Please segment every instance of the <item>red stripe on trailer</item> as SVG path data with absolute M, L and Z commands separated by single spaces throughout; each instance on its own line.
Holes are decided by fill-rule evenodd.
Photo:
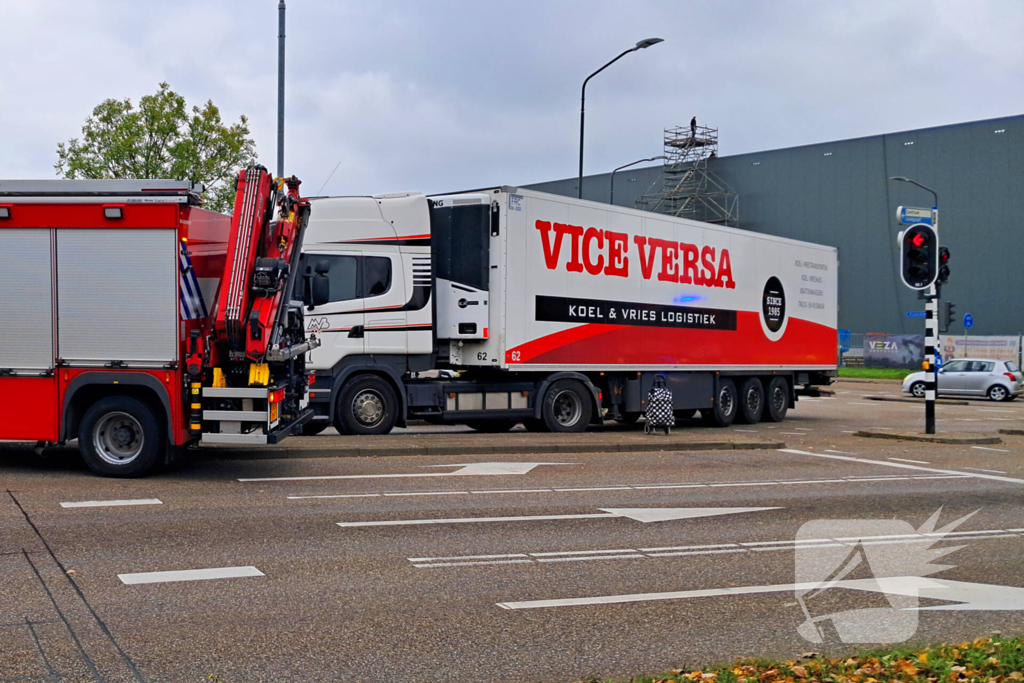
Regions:
M 783 338 L 773 342 L 768 339 L 761 328 L 759 312 L 741 312 L 737 314 L 737 330 L 718 330 L 590 324 L 579 326 L 537 339 L 509 350 L 506 354 L 506 363 L 548 365 L 641 365 L 802 366 L 834 365 L 837 334 L 835 328 L 796 318 L 789 318 Z

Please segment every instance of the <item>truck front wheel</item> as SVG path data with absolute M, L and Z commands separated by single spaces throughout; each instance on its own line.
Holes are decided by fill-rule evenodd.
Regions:
M 375 375 L 365 375 L 349 381 L 345 384 L 337 400 L 335 426 L 341 434 L 356 435 L 377 435 L 389 433 L 397 423 L 399 404 L 396 393 L 387 381 Z
M 555 382 L 549 387 L 545 395 L 541 410 L 541 417 L 547 430 L 551 432 L 584 432 L 590 422 L 592 411 L 591 399 L 587 389 L 580 381 L 569 379 L 563 379 Z
M 137 477 L 145 475 L 158 465 L 166 447 L 166 436 L 164 423 L 147 404 L 135 398 L 124 396 L 111 396 L 99 400 L 88 409 L 82 418 L 79 429 L 79 448 L 87 465 L 98 474 L 114 477 Z
M 701 414 L 704 422 L 707 426 L 726 427 L 732 424 L 736 417 L 738 408 L 737 390 L 733 381 L 729 379 L 722 379 L 719 383 L 718 392 L 715 397 L 714 404 L 711 408 L 701 409 Z

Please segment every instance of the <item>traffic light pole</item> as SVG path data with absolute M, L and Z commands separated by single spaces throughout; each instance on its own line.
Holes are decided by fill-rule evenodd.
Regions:
M 938 293 L 936 285 L 933 281 L 926 290 L 925 345 L 925 357 L 927 365 L 925 384 L 926 411 L 925 416 L 925 434 L 935 434 L 935 401 L 937 392 L 938 370 L 936 360 L 936 348 L 939 342 L 938 335 Z M 933 217 L 932 224 L 938 242 L 938 214 L 937 207 L 932 208 Z

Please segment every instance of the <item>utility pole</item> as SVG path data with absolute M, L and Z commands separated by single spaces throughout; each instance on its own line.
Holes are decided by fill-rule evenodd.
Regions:
M 277 142 L 277 177 L 284 177 L 284 127 L 285 105 L 285 43 L 286 5 L 284 0 L 280 0 L 278 7 L 279 13 L 278 58 L 278 119 Z

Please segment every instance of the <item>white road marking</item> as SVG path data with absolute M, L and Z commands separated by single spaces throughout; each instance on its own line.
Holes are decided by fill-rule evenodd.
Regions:
M 758 433 L 758 431 L 757 430 L 739 429 L 735 429 L 733 430 L 737 432 L 752 433 Z
M 114 500 L 85 501 L 65 502 L 61 502 L 60 506 L 64 508 L 71 508 L 94 507 L 147 505 L 159 505 L 163 504 L 161 500 L 153 498 L 154 499 L 136 499 Z
M 998 452 L 1007 453 L 1011 451 L 1004 449 L 992 448 L 980 446 L 972 446 L 973 449 Z M 970 468 L 964 468 L 967 469 L 972 469 Z
M 447 491 L 427 491 L 410 493 L 402 492 L 385 492 L 367 493 L 290 495 L 285 498 L 291 500 L 369 498 L 394 497 L 406 495 L 426 496 L 513 494 L 558 493 L 572 493 L 615 490 L 652 490 L 706 488 L 718 488 L 829 483 L 855 483 L 859 481 L 875 481 L 880 479 L 905 480 L 944 478 L 969 478 L 969 474 L 961 473 L 953 475 L 925 476 L 917 475 L 894 475 L 883 477 L 859 475 L 836 478 L 743 482 L 679 483 L 643 484 L 553 489 L 549 488 L 525 489 L 494 489 Z M 831 451 L 837 454 L 841 451 Z
M 522 462 L 484 462 L 467 464 L 427 466 L 431 467 L 456 467 L 461 468 L 453 472 L 426 473 L 372 474 L 278 477 L 256 478 L 239 478 L 238 482 L 297 481 L 395 478 L 407 478 L 473 476 L 518 475 L 526 474 L 539 465 L 572 465 L 576 463 Z
M 854 434 L 857 432 L 853 430 L 844 430 L 840 433 L 853 434 Z
M 188 570 L 119 574 L 118 578 L 125 584 L 132 585 L 141 584 L 190 581 L 265 576 L 262 572 L 252 566 L 245 566 L 241 567 L 232 567 Z
M 877 427 L 872 427 L 872 429 L 883 430 L 891 430 L 894 428 L 888 427 L 879 427 L 875 426 Z
M 845 452 L 837 450 L 829 449 L 825 449 L 825 452 L 838 453 L 838 454 L 855 455 L 855 454 Z
M 987 474 L 966 473 L 961 471 L 936 468 L 922 467 L 922 466 L 847 456 L 811 452 L 792 449 L 780 449 L 781 452 L 824 458 L 836 459 L 862 463 L 932 472 L 940 474 L 952 474 L 1017 484 L 1024 484 L 1024 479 Z
M 622 548 L 569 551 L 554 551 L 505 554 L 407 558 L 417 568 L 476 566 L 491 564 L 504 564 L 508 558 L 520 558 L 518 564 L 545 562 L 545 558 L 559 557 L 561 561 L 631 558 L 640 559 L 681 557 L 685 556 L 750 552 L 789 551 L 809 545 L 816 547 L 833 547 L 862 545 L 934 543 L 952 535 L 956 541 L 1004 538 L 1021 538 L 1024 529 L 988 529 L 956 532 L 942 534 L 937 532 L 855 537 L 796 539 L 701 545 L 639 548 Z
M 930 461 L 923 461 L 890 457 L 889 460 L 918 464 L 930 464 Z
M 383 520 L 360 522 L 341 522 L 336 524 L 341 527 L 402 526 L 411 525 L 477 523 L 562 520 L 573 519 L 626 518 L 645 523 L 754 512 L 778 509 L 777 507 L 722 507 L 715 508 L 599 508 L 602 513 L 496 517 L 480 517 L 403 520 Z
M 979 412 L 983 412 L 1004 413 L 1008 413 L 1012 414 L 1016 411 L 1009 410 L 989 409 L 979 409 Z
M 988 469 L 976 468 L 966 467 L 963 469 L 970 470 L 998 474 L 1006 474 L 1006 471 L 1000 471 Z
M 1024 588 L 1018 587 L 909 576 L 885 578 L 884 583 L 873 578 L 835 581 L 833 587 L 890 595 L 894 594 L 946 601 L 947 604 L 917 608 L 922 611 L 1015 611 L 1024 609 Z M 497 603 L 499 607 L 506 609 L 526 609 L 613 604 L 654 601 L 814 590 L 821 587 L 820 581 L 787 584 L 733 587 L 683 591 L 602 596 L 562 599 L 509 602 Z
M 783 432 L 779 434 L 782 435 L 797 435 L 804 436 L 805 434 L 801 432 Z
M 794 429 L 798 431 L 813 431 L 809 428 L 805 428 L 795 427 Z

